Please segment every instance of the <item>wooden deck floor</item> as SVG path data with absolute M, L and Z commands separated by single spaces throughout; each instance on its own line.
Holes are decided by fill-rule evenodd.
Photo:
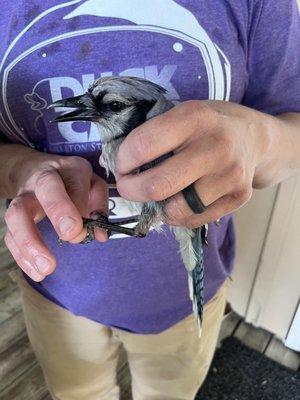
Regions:
M 2 238 L 4 233 L 4 226 L 0 223 L 0 400 L 51 400 L 43 378 L 41 369 L 37 363 L 26 334 L 25 325 L 21 307 L 21 302 L 18 288 L 8 275 L 16 266 L 4 245 Z M 231 313 L 224 321 L 220 335 L 219 346 L 225 337 L 233 335 L 249 346 L 265 354 L 269 357 L 295 370 L 299 369 L 299 354 L 291 351 L 286 348 L 268 332 L 258 329 L 244 323 L 238 315 Z M 124 353 L 120 359 L 118 370 L 118 379 L 122 393 L 121 400 L 130 400 L 130 376 Z

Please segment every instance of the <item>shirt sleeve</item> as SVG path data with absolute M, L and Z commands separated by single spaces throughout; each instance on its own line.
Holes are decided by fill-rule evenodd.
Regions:
M 242 103 L 247 106 L 274 115 L 286 112 L 300 112 L 300 26 L 299 11 L 296 0 L 257 0 L 253 6 L 248 38 L 248 85 Z

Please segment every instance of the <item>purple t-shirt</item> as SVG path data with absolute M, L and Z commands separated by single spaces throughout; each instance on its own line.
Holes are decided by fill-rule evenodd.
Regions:
M 98 163 L 101 146 L 96 127 L 85 122 L 50 123 L 61 110 L 47 109 L 48 105 L 59 98 L 82 94 L 94 79 L 101 76 L 126 75 L 143 77 L 164 86 L 168 91 L 169 98 L 176 102 L 194 99 L 228 100 L 274 114 L 300 110 L 299 81 L 299 19 L 296 2 L 291 0 L 231 0 L 225 1 L 213 0 L 71 0 L 19 0 L 3 1 L 0 19 L 0 79 L 1 84 L 0 117 L 0 130 L 11 142 L 21 142 L 46 152 L 68 155 L 80 155 L 90 160 L 96 173 L 104 175 Z M 105 245 L 95 242 L 85 246 L 68 244 L 59 247 L 56 235 L 48 220 L 44 219 L 39 225 L 43 238 L 58 260 L 57 270 L 40 284 L 29 282 L 42 294 L 74 313 L 108 325 L 139 333 L 156 333 L 168 328 L 190 314 L 192 309 L 188 294 L 187 275 L 180 257 L 177 243 L 167 227 L 159 234 L 153 231 L 143 240 L 114 235 Z M 231 216 L 225 216 L 219 228 L 212 224 L 209 230 L 209 245 L 205 249 L 205 301 L 209 301 L 232 271 L 234 255 L 234 232 Z M 121 219 L 130 215 L 127 203 L 112 190 L 110 197 L 110 218 Z

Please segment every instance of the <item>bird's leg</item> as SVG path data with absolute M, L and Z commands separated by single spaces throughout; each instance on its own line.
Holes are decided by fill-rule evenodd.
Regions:
M 139 220 L 138 224 L 134 227 L 134 232 L 135 230 L 136 235 L 140 236 L 141 235 L 146 236 L 149 231 L 152 224 L 150 218 L 146 217 L 147 216 L 142 215 Z
M 93 213 L 92 218 L 83 218 L 83 224 L 87 229 L 87 236 L 85 240 L 80 243 L 88 243 L 94 240 L 94 228 L 98 227 L 99 228 L 106 229 L 110 237 L 111 232 L 116 232 L 135 237 L 141 237 L 139 238 L 146 236 L 140 232 L 136 232 L 134 228 L 128 228 L 118 224 L 119 223 L 113 223 L 109 221 L 108 217 L 97 212 L 98 213 Z M 130 219 L 121 222 L 126 223 L 135 222 L 135 219 L 130 218 Z
M 147 235 L 151 227 L 156 216 L 156 215 L 155 211 L 151 208 L 149 208 L 145 203 L 142 207 L 141 214 L 139 217 L 137 225 L 134 228 L 135 233 L 138 235 Z
M 141 238 L 147 236 L 141 232 L 136 232 L 135 228 L 128 228 L 123 226 L 118 223 L 114 223 L 110 222 L 107 216 L 99 213 L 100 212 L 94 212 L 90 218 L 82 218 L 83 222 L 83 227 L 87 229 L 87 234 L 84 240 L 79 243 L 86 244 L 92 242 L 95 238 L 94 228 L 99 228 L 107 230 L 108 236 L 110 236 L 112 232 L 116 232 L 124 234 L 129 236 Z M 122 224 L 126 224 L 130 223 L 137 222 L 137 218 L 129 218 L 122 221 Z M 64 241 L 59 238 L 58 239 L 59 244 L 61 247 Z

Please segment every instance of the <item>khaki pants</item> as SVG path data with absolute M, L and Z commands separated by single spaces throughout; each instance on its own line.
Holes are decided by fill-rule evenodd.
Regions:
M 206 377 L 214 352 L 225 306 L 226 283 L 205 307 L 205 315 L 201 338 L 198 337 L 198 329 L 193 314 L 159 334 L 149 335 L 135 334 L 105 326 L 85 318 L 76 316 L 46 299 L 37 292 L 17 273 L 13 279 L 18 281 L 22 294 L 24 311 L 29 338 L 38 360 L 43 370 L 52 397 L 56 400 L 119 400 L 119 388 L 116 383 L 116 369 L 121 342 L 126 350 L 132 378 L 132 391 L 134 400 L 192 400 Z

